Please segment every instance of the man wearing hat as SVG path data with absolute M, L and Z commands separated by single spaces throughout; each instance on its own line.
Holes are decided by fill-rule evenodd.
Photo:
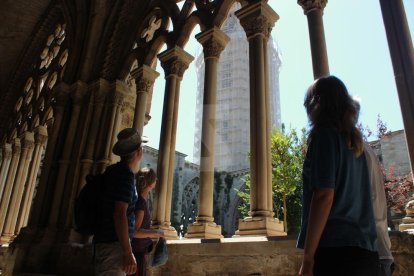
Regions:
M 119 162 L 108 167 L 104 173 L 103 178 L 103 191 L 102 210 L 101 215 L 98 219 L 98 230 L 94 237 L 95 249 L 95 271 L 96 275 L 123 275 L 135 273 L 137 265 L 131 249 L 130 240 L 133 236 L 135 219 L 134 210 L 137 199 L 137 194 L 135 182 L 135 175 L 139 161 L 142 156 L 142 143 L 147 142 L 135 128 L 125 128 L 117 136 L 117 141 L 112 150 L 114 154 L 122 157 Z

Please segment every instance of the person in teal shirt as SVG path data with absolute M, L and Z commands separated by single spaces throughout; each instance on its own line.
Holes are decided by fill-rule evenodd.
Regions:
M 365 156 L 363 152 L 363 142 L 361 133 L 356 127 L 355 120 L 357 113 L 354 103 L 342 81 L 332 75 L 315 80 L 308 90 L 305 99 L 305 106 L 311 126 L 308 139 L 308 148 L 303 166 L 303 203 L 301 231 L 298 240 L 297 247 L 304 249 L 304 255 L 299 275 L 343 275 L 364 276 L 377 275 L 378 259 L 376 240 L 376 230 L 371 199 L 370 180 Z

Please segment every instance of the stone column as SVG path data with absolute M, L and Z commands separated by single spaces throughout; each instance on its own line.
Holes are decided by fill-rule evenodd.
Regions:
M 84 97 L 87 92 L 87 85 L 81 81 L 77 81 L 71 88 L 70 94 L 72 101 L 72 109 L 71 116 L 69 124 L 65 138 L 65 141 L 61 158 L 58 162 L 59 166 L 55 189 L 53 195 L 52 203 L 50 213 L 49 220 L 49 224 L 52 228 L 57 227 L 57 223 L 61 212 L 61 204 L 65 201 L 65 197 L 68 197 L 64 193 L 66 182 L 67 173 L 71 162 L 71 158 L 74 144 L 76 139 L 80 137 L 76 137 L 82 105 L 84 101 Z
M 43 221 L 47 220 L 49 207 L 52 201 L 52 192 L 56 184 L 58 184 L 55 180 L 51 180 L 53 173 L 55 173 L 54 168 L 57 164 L 56 156 L 56 152 L 58 148 L 58 138 L 60 134 L 65 110 L 69 100 L 70 90 L 70 86 L 65 83 L 61 82 L 53 89 L 52 93 L 55 100 L 52 105 L 53 109 L 54 122 L 52 127 L 48 126 L 48 133 L 50 133 L 48 140 L 40 179 L 36 194 L 36 198 L 33 204 L 32 211 L 28 224 L 34 227 L 36 227 Z
M 6 218 L 10 201 L 10 199 L 14 184 L 19 163 L 21 152 L 21 146 L 19 138 L 15 138 L 12 142 L 12 156 L 5 184 L 3 195 L 1 199 L 0 208 L 0 233 L 3 233 L 4 226 L 6 221 Z M 2 244 L 1 240 L 0 241 Z
M 34 147 L 32 160 L 29 172 L 24 191 L 24 195 L 19 213 L 17 225 L 15 232 L 19 232 L 22 227 L 27 225 L 27 222 L 30 211 L 37 177 L 40 166 L 40 163 L 44 145 L 45 145 L 48 136 L 47 133 L 47 128 L 44 126 L 38 126 L 34 132 L 34 141 L 35 145 Z
M 116 140 L 116 136 L 119 131 L 118 127 L 118 123 L 120 115 L 123 102 L 128 89 L 129 89 L 124 82 L 118 80 L 112 83 L 108 96 L 109 96 L 109 104 L 106 109 L 105 115 L 107 118 L 103 123 L 100 130 L 98 140 L 98 148 L 101 152 L 100 153 L 100 158 L 96 165 L 94 172 L 103 172 L 107 166 L 112 162 L 113 156 L 112 151 L 112 147 Z
M 12 154 L 12 148 L 11 144 L 5 143 L 2 149 L 3 153 L 2 157 L 3 159 L 2 164 L 0 168 L 0 203 L 2 198 L 2 197 L 5 186 L 7 175 L 9 168 L 11 160 Z
M 94 154 L 96 147 L 96 142 L 99 137 L 98 133 L 101 126 L 102 115 L 106 97 L 111 89 L 111 84 L 107 81 L 103 79 L 100 79 L 88 86 L 91 94 L 89 106 L 88 110 L 91 111 L 91 116 L 86 116 L 89 118 L 85 135 L 87 137 L 84 142 L 85 144 L 84 149 L 80 163 L 81 163 L 80 172 L 78 180 L 74 185 L 78 185 L 74 192 L 77 193 L 85 182 L 85 178 L 87 174 L 91 173 L 91 169 L 94 162 Z
M 247 6 L 236 12 L 236 16 L 240 19 L 241 24 L 246 32 L 249 45 L 250 89 L 250 133 L 251 155 L 250 159 L 251 171 L 250 217 L 240 220 L 239 225 L 239 229 L 235 235 L 263 235 L 270 236 L 287 235 L 283 231 L 283 224 L 279 220 L 274 218 L 272 196 L 272 184 L 270 138 L 271 133 L 270 126 L 270 115 L 268 79 L 267 48 L 267 43 L 272 28 L 279 17 L 264 0 L 257 3 Z
M 188 226 L 186 237 L 193 238 L 221 238 L 221 226 L 214 224 L 213 209 L 214 173 L 214 156 L 215 134 L 216 106 L 217 74 L 217 66 L 219 57 L 229 40 L 228 36 L 216 27 L 215 27 L 196 35 L 196 39 L 203 45 L 203 49 L 205 65 L 205 73 L 204 90 L 201 145 L 200 168 L 199 201 L 198 215 L 195 223 Z
M 380 0 L 381 7 L 388 43 L 391 58 L 394 72 L 404 126 L 408 151 L 411 165 L 411 171 L 414 171 L 414 55 L 413 44 L 402 0 Z
M 4 227 L 2 232 L 1 239 L 2 242 L 9 242 L 15 234 L 14 229 L 15 231 L 19 211 L 21 204 L 24 189 L 29 169 L 30 161 L 31 163 L 33 149 L 34 145 L 34 136 L 33 132 L 25 132 L 20 136 L 21 146 L 21 152 L 20 159 L 11 195 L 10 202 L 8 208 Z
M 180 84 L 184 73 L 190 63 L 194 58 L 179 47 L 176 46 L 165 51 L 158 56 L 165 73 L 166 84 L 165 89 L 164 105 L 161 130 L 157 170 L 158 178 L 159 179 L 156 190 L 157 194 L 155 202 L 157 207 L 155 211 L 156 215 L 154 222 L 159 228 L 163 229 L 168 239 L 177 239 L 177 232 L 171 225 L 171 211 L 174 169 L 175 151 L 176 136 L 179 104 Z
M 145 123 L 146 113 L 147 99 L 155 80 L 159 75 L 159 73 L 150 67 L 145 64 L 137 68 L 132 71 L 131 74 L 135 79 L 136 87 L 136 101 L 134 119 L 133 123 L 133 127 L 138 129 L 142 136 L 143 133 L 143 128 Z
M 327 0 L 298 0 L 298 4 L 301 5 L 304 10 L 305 15 L 307 15 L 311 50 L 312 56 L 313 71 L 314 75 L 314 80 L 320 77 L 329 75 L 329 68 L 327 50 L 326 46 L 324 30 L 323 21 L 323 11 L 327 3 Z

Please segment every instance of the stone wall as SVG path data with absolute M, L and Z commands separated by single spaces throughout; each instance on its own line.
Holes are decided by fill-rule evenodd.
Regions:
M 279 276 L 298 275 L 302 255 L 302 251 L 295 248 L 296 239 L 287 237 L 270 238 L 262 237 L 245 237 L 241 238 L 229 238 L 218 240 L 201 240 L 197 239 L 185 240 L 174 240 L 168 241 L 169 260 L 166 265 L 159 268 L 150 269 L 150 276 L 173 276 L 177 275 L 184 276 L 188 275 L 195 276 L 234 276 L 257 275 Z M 54 256 L 49 260 L 51 265 L 44 271 L 19 271 L 16 275 L 23 273 L 47 273 L 53 275 L 92 275 L 92 249 L 91 245 L 83 247 L 67 244 L 56 247 Z M 391 232 L 392 249 L 396 264 L 393 276 L 410 276 L 414 270 L 414 235 L 398 232 Z M 1 275 L 10 275 L 10 267 L 14 267 L 14 256 L 17 250 L 23 250 L 18 245 L 15 249 L 2 247 L 0 251 L 0 269 Z
M 395 266 L 395 270 L 392 276 L 408 276 L 413 275 L 414 269 L 414 235 L 410 235 L 406 233 L 397 231 L 390 232 L 390 237 L 392 246 L 391 250 L 394 258 Z
M 379 140 L 373 141 L 369 143 L 373 146 L 375 152 L 385 169 L 394 168 L 394 172 L 396 176 L 404 176 L 410 173 L 411 170 L 407 147 L 405 132 L 404 130 L 398 130 L 390 133 L 386 135 Z
M 169 254 L 169 259 L 166 265 L 161 268 L 151 270 L 150 275 L 158 276 L 162 275 L 221 276 L 265 275 L 278 275 L 283 276 L 294 275 L 298 275 L 301 258 L 301 251 L 295 248 L 296 240 L 284 238 L 273 241 L 268 241 L 266 237 L 261 238 L 235 238 L 216 240 L 206 242 L 198 239 L 183 241 L 170 241 L 168 246 Z

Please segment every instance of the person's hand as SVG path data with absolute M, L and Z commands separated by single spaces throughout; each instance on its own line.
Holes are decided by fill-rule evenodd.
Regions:
M 124 261 L 124 270 L 126 274 L 126 275 L 135 274 L 135 273 L 137 269 L 137 265 L 136 260 L 132 252 L 130 252 L 126 254 L 125 253 L 123 257 Z
M 304 257 L 302 261 L 302 263 L 301 267 L 299 271 L 299 276 L 313 276 L 314 261 L 313 258 L 308 258 Z

